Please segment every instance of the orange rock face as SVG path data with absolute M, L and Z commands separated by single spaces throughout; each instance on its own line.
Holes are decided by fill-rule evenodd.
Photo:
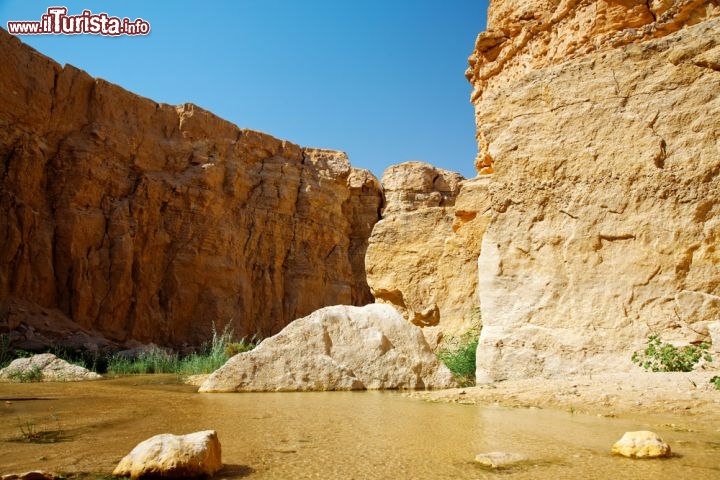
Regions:
M 478 263 L 478 292 L 483 322 L 477 352 L 477 381 L 628 371 L 639 368 L 631 362 L 633 352 L 643 350 L 650 334 L 679 346 L 715 340 L 720 314 L 720 156 L 717 128 L 720 123 L 720 3 L 716 0 L 612 1 L 492 0 L 487 31 L 479 35 L 467 74 L 473 84 L 479 153 L 476 167 L 488 180 L 489 224 L 483 234 Z
M 457 173 L 437 168 L 422 162 L 412 161 L 389 167 L 381 177 L 386 201 L 382 219 L 376 224 L 370 237 L 366 258 L 367 281 L 377 302 L 391 304 L 409 321 L 421 327 L 431 346 L 436 347 L 438 343 L 452 340 L 479 326 L 477 287 L 477 263 L 482 237 L 490 217 L 484 213 L 489 209 L 486 178 L 467 180 Z
M 329 304 L 365 304 L 373 301 L 364 278 L 364 250 L 382 200 L 379 184 L 369 172 L 352 169 L 343 152 L 303 148 L 262 133 L 239 128 L 194 105 L 173 106 L 155 103 L 68 65 L 64 68 L 0 30 L 0 173 L 0 303 L 22 302 L 63 313 L 70 321 L 120 343 L 130 339 L 172 345 L 206 341 L 213 326 L 231 325 L 238 335 L 273 334 L 293 320 Z M 14 309 L 13 324 L 22 323 L 22 310 Z M 0 318 L 0 332 L 11 327 Z

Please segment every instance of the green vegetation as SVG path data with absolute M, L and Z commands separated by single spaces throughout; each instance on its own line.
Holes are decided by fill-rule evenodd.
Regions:
M 225 355 L 228 359 L 233 356 L 239 353 L 243 353 L 251 350 L 255 348 L 259 342 L 254 334 L 249 340 L 243 339 L 238 342 L 232 342 L 226 343 L 224 349 Z
M 255 336 L 247 340 L 233 341 L 233 331 L 227 328 L 220 333 L 213 328 L 212 339 L 200 347 L 197 351 L 184 356 L 158 348 L 142 352 L 134 357 L 122 354 L 107 355 L 96 351 L 76 351 L 55 347 L 49 352 L 70 363 L 82 366 L 98 373 L 108 373 L 116 375 L 166 373 L 172 373 L 180 375 L 188 375 L 210 373 L 220 367 L 231 357 L 238 353 L 252 350 L 258 342 Z M 3 334 L 0 338 L 0 368 L 4 368 L 17 358 L 28 357 L 40 352 L 30 352 L 11 348 L 9 335 Z M 9 380 L 17 382 L 36 382 L 42 380 L 42 371 L 35 367 L 29 370 L 10 373 Z
M 720 390 L 720 376 L 715 376 L 710 379 L 710 383 L 714 385 L 714 387 L 718 390 Z
M 108 359 L 107 373 L 118 375 L 141 374 L 164 373 L 174 373 L 177 369 L 178 358 L 176 354 L 171 354 L 159 349 L 155 349 L 141 352 L 134 358 L 121 354 L 115 354 Z
M 692 371 L 700 360 L 703 359 L 708 362 L 712 362 L 712 357 L 708 354 L 709 344 L 704 342 L 698 345 L 690 345 L 679 348 L 667 343 L 663 343 L 658 335 L 652 335 L 648 337 L 646 349 L 642 353 L 638 352 L 633 353 L 631 358 L 632 362 L 644 368 L 653 372 L 687 372 Z
M 42 381 L 43 376 L 41 368 L 36 365 L 27 370 L 15 370 L 8 373 L 8 378 L 10 381 L 23 383 L 38 382 Z
M 98 351 L 81 350 L 77 350 L 55 346 L 49 348 L 49 352 L 69 363 L 86 368 L 97 373 L 105 373 L 107 370 L 107 364 L 108 360 L 107 356 Z M 33 356 L 32 352 L 23 352 L 24 356 Z
M 58 418 L 53 414 L 51 418 L 53 425 L 48 424 L 39 427 L 36 423 L 29 421 L 19 422 L 20 434 L 16 441 L 27 443 L 37 443 L 41 444 L 54 443 L 65 440 L 68 438 L 61 426 Z
M 480 330 L 481 326 L 477 325 L 460 337 L 451 339 L 447 342 L 446 346 L 438 350 L 437 355 L 440 360 L 447 366 L 454 375 L 460 386 L 469 386 L 474 385 L 475 381 L 476 359 L 476 352 L 478 344 Z
M 210 373 L 222 366 L 230 357 L 238 353 L 252 350 L 256 345 L 254 337 L 248 341 L 244 339 L 238 342 L 232 342 L 233 332 L 226 327 L 220 335 L 213 327 L 213 336 L 210 342 L 202 346 L 198 352 L 182 357 L 174 353 L 169 353 L 160 349 L 155 349 L 140 353 L 137 357 L 133 358 L 117 354 L 108 359 L 107 373 L 118 375 L 137 374 L 170 373 L 181 375 L 189 375 Z

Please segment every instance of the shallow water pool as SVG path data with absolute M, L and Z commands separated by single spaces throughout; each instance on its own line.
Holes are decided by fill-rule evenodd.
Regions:
M 391 392 L 197 394 L 194 387 L 179 384 L 174 376 L 141 376 L 80 383 L 28 384 L 0 384 L 0 473 L 16 473 L 34 469 L 72 473 L 85 472 L 109 474 L 120 459 L 139 442 L 159 433 L 182 434 L 205 429 L 217 429 L 226 467 L 217 478 L 286 479 L 309 478 L 334 479 L 540 479 L 671 478 L 720 479 L 720 433 L 718 425 L 703 425 L 700 419 L 675 418 L 630 420 L 596 417 L 539 409 L 518 409 L 424 402 Z M 675 456 L 665 460 L 630 460 L 609 455 L 610 446 L 627 430 L 653 429 L 671 445 Z M 493 451 L 517 452 L 530 460 L 512 468 L 488 472 L 473 462 L 476 453 Z M 44 434 L 56 443 L 35 443 L 17 442 L 29 430 Z

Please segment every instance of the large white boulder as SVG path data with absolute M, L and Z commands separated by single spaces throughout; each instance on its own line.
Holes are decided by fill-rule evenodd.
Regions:
M 26 358 L 20 358 L 13 361 L 5 368 L 0 370 L 0 380 L 7 381 L 42 381 L 46 382 L 61 381 L 73 381 L 94 380 L 102 378 L 100 375 L 85 368 L 68 362 L 57 357 L 50 353 L 45 353 Z
M 212 476 L 222 468 L 221 453 L 221 446 L 215 430 L 207 430 L 184 435 L 162 434 L 154 436 L 140 443 L 127 455 L 121 460 L 113 472 L 113 476 L 128 476 L 135 478 L 147 476 L 173 478 L 183 478 L 205 476 Z
M 199 392 L 349 390 L 376 389 L 419 389 L 444 388 L 455 386 L 452 374 L 436 357 L 426 341 L 420 328 L 409 323 L 390 305 L 373 304 L 362 307 L 342 306 L 326 307 L 293 322 L 276 335 L 265 340 L 254 350 L 236 355 L 209 377 L 200 387 Z

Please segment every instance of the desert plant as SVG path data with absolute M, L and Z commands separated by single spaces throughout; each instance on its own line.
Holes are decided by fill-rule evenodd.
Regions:
M 450 340 L 449 344 L 452 345 L 440 349 L 437 353 L 438 358 L 443 362 L 454 375 L 456 379 L 461 386 L 469 386 L 474 384 L 476 365 L 476 353 L 479 337 L 479 327 L 475 327 L 466 333 L 458 338 Z
M 40 433 L 34 422 L 27 421 L 20 424 L 19 427 L 21 433 L 20 438 L 24 440 L 29 442 L 38 441 L 42 436 Z
M 714 387 L 718 390 L 720 390 L 720 376 L 715 376 L 710 379 L 710 383 L 714 385 Z
M 126 375 L 131 374 L 175 373 L 178 368 L 178 359 L 177 355 L 159 349 L 155 349 L 142 352 L 133 358 L 118 354 L 112 356 L 108 361 L 108 372 L 112 374 Z
M 251 339 L 243 338 L 238 341 L 227 343 L 224 350 L 225 355 L 228 359 L 238 354 L 250 351 L 254 349 L 260 342 L 256 334 L 249 338 Z
M 35 365 L 26 370 L 19 370 L 21 369 L 10 371 L 8 374 L 8 379 L 15 382 L 27 383 L 34 382 L 38 382 L 42 381 L 43 375 L 41 368 L 39 366 Z
M 632 362 L 648 370 L 655 372 L 687 372 L 692 371 L 701 359 L 711 362 L 712 358 L 707 352 L 710 345 L 704 342 L 697 345 L 688 345 L 680 348 L 668 343 L 663 343 L 658 335 L 652 335 L 648 337 L 647 346 L 643 352 L 634 352 L 631 358 Z
M 46 425 L 40 426 L 32 421 L 19 422 L 19 426 L 20 434 L 16 441 L 27 443 L 38 443 L 42 444 L 59 442 L 67 439 L 58 419 L 54 414 L 50 417 L 54 422 L 54 426 Z
M 64 346 L 52 345 L 47 351 L 53 354 L 59 358 L 68 362 L 101 374 L 107 372 L 107 362 L 108 358 L 102 352 L 84 349 L 78 349 L 63 347 Z
M 107 372 L 117 375 L 165 373 L 172 373 L 180 375 L 189 375 L 210 373 L 222 366 L 233 354 L 250 350 L 255 347 L 254 338 L 249 341 L 244 339 L 233 343 L 233 331 L 226 326 L 221 333 L 213 327 L 211 340 L 200 347 L 198 351 L 182 357 L 175 354 L 156 349 L 140 353 L 136 358 L 129 358 L 123 355 L 115 355 L 108 360 Z
M 474 384 L 474 380 L 476 365 L 476 352 L 478 344 L 478 338 L 474 338 L 466 343 L 462 343 L 456 350 L 445 350 L 438 352 L 438 356 L 442 362 L 446 365 L 455 376 L 461 386 L 468 386 Z
M 251 350 L 255 347 L 254 337 L 248 341 L 244 339 L 237 342 L 233 342 L 234 332 L 227 325 L 220 334 L 213 324 L 211 341 L 207 344 L 203 345 L 198 353 L 193 353 L 181 359 L 176 373 L 180 374 L 189 375 L 210 373 L 216 370 L 220 367 L 231 357 L 235 354 Z

